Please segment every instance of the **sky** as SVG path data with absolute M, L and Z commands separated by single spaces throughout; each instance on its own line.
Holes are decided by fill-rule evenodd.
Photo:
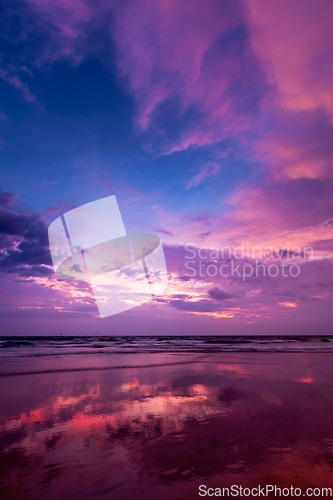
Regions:
M 0 294 L 1 335 L 179 335 L 332 334 L 333 224 L 333 2 L 326 0 L 55 0 L 2 0 L 0 20 Z M 48 226 L 58 217 L 76 207 L 112 195 L 116 196 L 127 232 L 150 232 L 161 237 L 170 281 L 165 292 L 150 301 L 128 311 L 101 319 L 89 282 L 60 280 L 53 270 L 48 241 Z

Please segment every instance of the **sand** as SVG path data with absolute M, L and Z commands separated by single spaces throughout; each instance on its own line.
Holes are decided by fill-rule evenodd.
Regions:
M 292 486 L 302 488 L 302 495 L 308 487 L 333 487 L 333 365 L 330 354 L 299 353 L 220 353 L 205 355 L 184 355 L 144 354 L 105 357 L 98 370 L 93 369 L 99 359 L 77 360 L 66 367 L 63 360 L 49 359 L 49 373 L 45 373 L 45 359 L 24 360 L 16 372 L 36 372 L 31 374 L 1 376 L 0 381 L 0 395 L 1 499 L 84 499 L 184 499 L 199 498 L 199 485 L 216 489 L 240 485 L 247 487 L 274 485 L 282 488 Z

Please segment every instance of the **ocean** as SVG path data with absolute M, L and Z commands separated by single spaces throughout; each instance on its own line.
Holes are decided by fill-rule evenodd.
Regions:
M 97 336 L 59 336 L 55 337 L 43 336 L 28 336 L 0 337 L 0 376 L 38 372 L 48 372 L 66 370 L 78 370 L 116 368 L 135 366 L 142 366 L 146 363 L 155 364 L 156 357 L 148 355 L 159 354 L 182 355 L 199 354 L 211 354 L 232 352 L 247 353 L 253 352 L 318 353 L 333 353 L 333 336 L 260 336 Z M 119 361 L 120 365 L 114 365 L 115 358 Z M 87 360 L 82 367 L 82 357 Z M 172 359 L 179 360 L 179 356 L 173 356 Z M 139 354 L 148 356 L 143 357 L 133 356 Z M 36 357 L 45 359 L 37 362 Z

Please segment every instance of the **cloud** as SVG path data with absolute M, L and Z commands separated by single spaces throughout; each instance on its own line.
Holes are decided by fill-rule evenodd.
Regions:
M 22 12 L 22 17 L 25 21 L 25 28 L 22 36 L 29 37 L 35 49 L 33 55 L 28 53 L 23 54 L 27 60 L 37 67 L 49 66 L 56 61 L 66 61 L 75 66 L 81 63 L 89 53 L 93 53 L 99 43 L 95 37 L 91 37 L 91 29 L 97 30 L 105 23 L 105 19 L 112 6 L 113 1 L 103 2 L 90 2 L 83 0 L 56 0 L 52 3 L 42 0 L 26 0 L 24 7 L 17 10 Z M 44 43 L 37 45 L 37 39 L 42 39 Z
M 274 111 L 271 124 L 263 134 L 254 144 L 255 153 L 252 157 L 260 162 L 265 170 L 269 170 L 277 181 L 287 178 L 291 180 L 305 178 L 311 179 L 326 178 L 333 178 L 332 156 L 333 152 L 333 125 L 323 107 L 318 109 L 293 112 L 279 109 Z
M 150 224 L 179 245 L 166 247 L 167 264 L 176 289 L 186 292 L 186 297 L 170 297 L 170 304 L 174 309 L 208 312 L 215 307 L 211 300 L 224 300 L 228 294 L 240 300 L 243 308 L 273 307 L 276 295 L 281 303 L 296 297 L 302 302 L 324 303 L 331 275 L 330 249 L 332 237 L 332 199 L 333 107 L 332 78 L 333 36 L 331 26 L 332 2 L 288 0 L 218 2 L 214 0 L 133 0 L 126 2 L 75 0 L 28 0 L 24 2 L 7 1 L 2 34 L 17 55 L 15 64 L 7 59 L 1 59 L 2 77 L 32 103 L 35 98 L 28 85 L 36 71 L 47 71 L 55 61 L 75 67 L 88 57 L 100 57 L 105 67 L 116 65 L 136 104 L 135 128 L 150 151 L 157 155 L 196 148 L 204 159 L 198 172 L 187 173 L 187 197 L 196 194 L 206 180 L 213 179 L 216 184 L 215 196 L 223 182 L 218 175 L 222 163 L 227 182 L 236 179 L 237 185 L 221 191 L 215 207 L 184 215 L 169 212 L 162 206 L 154 205 L 157 221 Z M 313 246 L 321 261 L 304 263 L 299 280 L 259 279 L 244 283 L 240 280 L 186 276 L 186 250 L 182 244 L 202 240 L 209 246 L 238 246 L 242 241 L 261 246 L 271 245 L 282 250 L 287 243 Z M 0 268 L 9 274 L 20 273 L 22 277 L 44 275 L 51 271 L 45 223 L 41 217 L 16 213 L 10 210 L 14 197 L 4 190 L 0 195 L 0 204 L 7 210 L 1 211 Z M 249 164 L 250 176 L 243 176 L 241 162 Z M 99 181 L 109 188 L 113 188 L 106 176 Z M 230 149 L 237 156 L 236 161 L 226 154 Z M 47 209 L 49 213 L 61 209 L 58 205 Z M 112 41 L 112 53 L 106 50 Z
M 173 234 L 169 231 L 165 229 L 161 228 L 154 228 L 153 231 L 158 233 L 163 234 L 166 236 L 173 236 Z
M 249 185 L 236 191 L 229 198 L 229 203 L 233 204 L 234 210 L 230 217 L 230 221 L 242 226 L 246 232 L 255 236 L 261 236 L 268 231 L 271 235 L 283 231 L 298 230 L 307 226 L 315 226 L 333 217 L 333 206 L 331 202 L 331 196 L 333 188 L 332 180 L 297 179 L 286 182 L 277 183 L 272 179 L 267 178 L 261 185 Z
M 333 7 L 329 2 L 290 0 L 266 2 L 264 6 L 257 0 L 226 2 L 183 0 L 181 5 L 175 0 L 133 0 L 129 2 L 109 1 L 65 0 L 25 0 L 5 3 L 2 31 L 3 36 L 16 50 L 15 62 L 2 60 L 2 77 L 21 92 L 27 101 L 36 100 L 23 75 L 33 76 L 32 67 L 43 71 L 57 61 L 78 65 L 88 57 L 99 57 L 111 40 L 115 48 L 117 66 L 137 104 L 136 128 L 141 132 L 146 132 L 147 147 L 164 154 L 193 147 L 219 145 L 220 152 L 226 147 L 223 141 L 231 137 L 246 158 L 274 171 L 276 175 L 293 179 L 331 176 L 333 101 L 331 89 L 332 76 L 333 38 L 330 21 Z M 188 189 L 217 174 L 219 162 L 211 160 L 187 184 Z M 104 57 L 102 62 L 108 67 L 113 56 Z M 11 27 L 20 25 L 20 31 Z
M 271 171 L 276 179 L 325 178 L 332 176 L 333 100 L 331 89 L 332 76 L 333 38 L 330 21 L 333 7 L 326 2 L 291 0 L 266 2 L 264 6 L 257 0 L 226 2 L 184 0 L 181 5 L 175 0 L 136 0 L 121 2 L 113 0 L 90 2 L 83 0 L 65 1 L 28 0 L 24 2 L 6 2 L 2 32 L 7 42 L 17 48 L 16 62 L 2 61 L 2 76 L 29 101 L 35 100 L 23 75 L 33 75 L 29 68 L 47 69 L 56 61 L 77 65 L 88 57 L 99 57 L 103 51 L 103 65 L 112 66 L 113 55 L 105 55 L 105 46 L 113 41 L 117 66 L 137 104 L 136 128 L 142 134 L 148 149 L 160 155 L 195 147 L 215 147 L 216 158 L 204 163 L 200 171 L 187 182 L 187 189 L 200 185 L 206 179 L 218 174 L 221 155 L 227 147 L 225 141 L 232 139 L 232 149 L 256 167 Z M 10 27 L 19 24 L 21 29 L 16 31 Z
M 248 0 L 245 2 L 247 17 L 247 21 L 252 47 L 264 65 L 267 76 L 271 83 L 276 87 L 277 93 L 278 105 L 293 111 L 315 110 L 324 107 L 332 122 L 333 118 L 333 101 L 332 86 L 333 70 L 331 62 L 333 55 L 333 33 L 331 23 L 333 12 L 333 2 L 318 2 L 314 0 L 309 0 L 305 2 L 301 0 L 274 0 L 264 3 L 258 0 Z
M 109 180 L 102 178 L 100 178 L 98 179 L 101 184 L 105 184 L 111 191 L 114 191 L 116 186 L 115 185 L 114 183 Z
M 135 0 L 118 8 L 113 33 L 119 57 L 118 66 L 127 79 L 129 87 L 138 105 L 137 127 L 142 131 L 149 131 L 152 148 L 157 147 L 152 136 L 160 133 L 159 152 L 170 153 L 192 147 L 210 146 L 218 143 L 232 136 L 245 157 L 274 173 L 277 178 L 324 178 L 332 176 L 333 113 L 332 76 L 333 38 L 330 21 L 333 7 L 326 2 L 290 0 L 282 2 L 275 0 L 262 6 L 258 0 L 248 0 L 244 2 L 182 2 L 182 9 L 176 1 Z M 188 182 L 187 189 L 198 185 L 206 178 L 216 174 L 215 162 L 202 167 L 199 173 Z
M 203 182 L 207 178 L 215 176 L 220 170 L 221 166 L 219 163 L 213 162 L 209 161 L 211 162 L 208 162 L 203 165 L 198 173 L 188 181 L 186 190 L 187 189 L 189 189 L 194 186 L 197 186 Z
M 13 204 L 13 202 L 17 197 L 17 195 L 7 190 L 0 190 L 0 207 L 8 207 Z
M 316 250 L 321 250 L 326 251 L 330 253 L 330 256 L 333 256 L 333 238 L 331 239 L 325 239 L 311 242 L 310 245 L 312 247 Z
M 7 68 L 0 68 L 0 77 L 4 79 L 8 84 L 12 85 L 15 89 L 20 91 L 22 95 L 24 100 L 28 102 L 32 102 L 36 101 L 36 97 L 29 89 L 28 84 L 23 81 L 18 73 L 20 69 L 12 67 L 11 70 Z
M 7 273 L 18 273 L 21 277 L 34 276 L 47 276 L 53 274 L 52 266 L 48 243 L 47 227 L 39 215 L 33 215 L 17 214 L 9 210 L 0 210 L 0 270 Z M 13 193 L 5 195 L 5 200 L 8 204 L 14 197 Z
M 41 0 L 5 0 L 4 3 L 0 27 L 2 36 L 16 57 L 9 58 L 1 57 L 0 77 L 20 92 L 24 100 L 28 102 L 33 102 L 39 105 L 38 100 L 29 87 L 30 83 L 28 79 L 33 77 L 35 70 L 49 70 L 54 62 L 58 61 L 67 63 L 73 66 L 79 65 L 87 56 L 95 54 L 103 49 L 105 41 L 110 38 L 108 31 L 105 26 L 108 22 L 113 4 L 113 0 L 91 2 L 83 0 L 56 0 L 52 2 Z M 104 32 L 104 38 L 95 34 Z
M 177 299 L 173 299 L 169 301 L 168 305 L 177 309 L 188 312 L 199 312 L 204 313 L 208 312 L 211 313 L 216 312 L 221 310 L 221 308 L 208 300 L 195 300 Z
M 248 0 L 244 3 L 245 15 L 251 46 L 261 63 L 267 81 L 272 87 L 271 94 L 262 103 L 263 112 L 271 118 L 269 129 L 254 143 L 255 157 L 271 170 L 277 178 L 285 177 L 293 179 L 302 178 L 325 178 L 333 176 L 332 154 L 333 134 L 333 100 L 332 87 L 333 71 L 331 62 L 333 57 L 333 34 L 331 26 L 333 7 L 332 2 L 324 2 L 292 0 L 283 1 L 273 0 L 263 4 L 257 0 Z
M 305 305 L 324 310 L 332 300 L 333 296 L 329 284 L 332 279 L 333 265 L 333 258 L 315 259 L 305 259 L 301 257 L 296 260 L 291 259 L 286 263 L 284 259 L 258 259 L 259 263 L 264 265 L 266 269 L 260 268 L 256 277 L 256 259 L 234 259 L 234 268 L 239 265 L 241 276 L 231 274 L 231 260 L 222 259 L 221 255 L 213 262 L 208 259 L 210 249 L 204 249 L 201 258 L 192 259 L 191 272 L 185 267 L 189 256 L 186 248 L 179 246 L 166 246 L 165 250 L 167 265 L 170 276 L 169 295 L 164 298 L 164 304 L 183 311 L 207 314 L 222 311 L 227 311 L 238 316 L 269 317 L 276 314 L 278 303 L 287 302 L 297 303 L 300 310 Z M 212 265 L 216 266 L 217 270 L 223 265 L 229 266 L 222 271 L 228 273 L 227 277 L 222 277 L 219 272 L 207 274 L 206 269 Z M 243 265 L 252 265 L 254 274 L 243 282 L 242 273 Z M 292 264 L 300 265 L 300 274 L 296 277 L 290 276 L 289 269 Z M 272 264 L 279 267 L 279 274 L 275 277 L 268 275 L 268 267 Z M 217 302 L 228 300 L 228 309 L 222 307 Z M 284 276 L 281 269 L 282 261 L 286 265 Z M 198 265 L 200 261 L 205 264 L 200 270 Z M 198 254 L 198 247 L 190 247 L 195 249 Z M 192 269 L 196 271 L 193 276 Z M 275 274 L 275 268 L 271 273 Z M 211 299 L 207 300 L 207 294 Z M 328 242 L 330 248 L 332 243 Z
M 249 50 L 246 37 L 246 30 L 238 3 L 216 2 L 212 0 L 203 3 L 197 0 L 185 0 L 181 5 L 176 1 L 133 0 L 125 3 L 117 1 L 56 0 L 52 3 L 42 0 L 5 2 L 2 32 L 7 42 L 16 48 L 16 61 L 3 67 L 3 77 L 22 92 L 27 101 L 35 98 L 22 78 L 24 72 L 33 75 L 29 68 L 48 69 L 55 61 L 66 62 L 75 66 L 81 63 L 85 58 L 99 55 L 112 40 L 117 54 L 117 64 L 120 72 L 126 79 L 130 90 L 138 103 L 137 127 L 142 130 L 162 128 L 167 138 L 166 148 L 177 150 L 186 148 L 190 145 L 208 144 L 227 136 L 229 127 L 244 128 L 243 116 L 248 110 L 250 101 L 257 99 L 259 86 L 252 85 L 256 79 L 255 62 Z M 171 111 L 175 118 L 171 124 L 167 115 Z M 245 82 L 253 79 L 250 87 L 246 88 Z M 110 63 L 104 56 L 104 62 L 107 67 Z M 172 137 L 175 131 L 180 137 Z M 19 24 L 20 30 L 12 29 Z
M 218 300 L 224 300 L 232 298 L 232 295 L 225 292 L 221 290 L 217 287 L 214 287 L 208 291 L 208 295 L 213 299 Z
M 181 6 L 175 1 L 166 2 L 150 0 L 139 1 L 135 0 L 118 8 L 113 33 L 119 57 L 118 66 L 128 82 L 129 87 L 138 104 L 137 125 L 141 131 L 161 128 L 166 139 L 165 147 L 168 152 L 178 151 L 193 146 L 208 145 L 254 127 L 256 119 L 254 115 L 255 106 L 265 87 L 260 68 L 248 42 L 241 8 L 237 2 L 222 2 L 185 0 Z

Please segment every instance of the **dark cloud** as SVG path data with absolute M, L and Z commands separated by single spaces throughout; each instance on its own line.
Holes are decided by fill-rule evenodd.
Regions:
M 17 196 L 16 194 L 6 190 L 1 191 L 0 189 L 0 207 L 8 207 L 13 204 L 13 200 L 17 198 Z
M 273 254 L 275 258 L 284 259 L 291 259 L 294 254 L 294 258 L 302 259 L 306 259 L 307 257 L 306 253 L 304 253 L 304 251 L 297 252 L 297 247 L 292 247 L 288 250 L 279 250 L 279 253 L 273 252 Z M 265 256 L 265 252 L 263 252 L 264 254 Z
M 29 277 L 33 276 L 40 277 L 44 277 L 53 274 L 53 272 L 49 267 L 34 265 L 36 266 L 26 266 L 14 267 L 10 267 L 6 269 L 3 269 L 1 265 L 1 260 L 0 262 L 0 271 L 4 271 L 9 274 L 17 273 L 22 277 Z
M 52 269 L 44 266 L 51 266 L 52 264 L 49 250 L 47 228 L 44 222 L 39 215 L 33 215 L 17 214 L 9 210 L 0 210 L 0 270 L 7 273 L 18 273 L 21 277 L 38 276 L 47 276 L 53 273 Z
M 208 295 L 213 299 L 218 300 L 224 300 L 232 298 L 232 295 L 229 294 L 223 291 L 216 287 L 214 287 L 208 291 Z
M 313 248 L 315 250 L 326 251 L 333 252 L 333 239 L 327 239 L 325 240 L 320 240 L 311 242 L 308 246 Z
M 191 277 L 187 276 L 179 276 L 178 278 L 179 280 L 184 281 L 186 282 L 191 280 Z
M 170 231 L 160 228 L 154 228 L 153 230 L 154 232 L 163 234 L 167 236 L 173 236 L 173 232 L 172 234 Z
M 203 214 L 205 215 L 191 216 L 186 216 L 184 217 L 193 222 L 201 222 L 207 224 L 211 223 L 210 222 L 210 215 L 208 214 Z
M 199 234 L 198 237 L 199 238 L 203 239 L 204 238 L 210 235 L 211 234 L 211 230 L 210 232 L 207 232 Z
M 191 312 L 215 312 L 220 311 L 221 308 L 217 306 L 209 300 L 201 300 L 193 301 L 185 299 L 173 299 L 168 302 L 170 306 L 180 310 Z

